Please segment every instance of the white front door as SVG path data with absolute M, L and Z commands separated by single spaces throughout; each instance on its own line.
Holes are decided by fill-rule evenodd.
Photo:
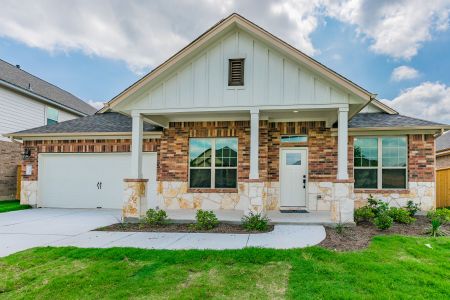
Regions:
M 299 207 L 306 206 L 306 195 L 307 173 L 307 149 L 281 149 L 280 168 L 280 207 Z

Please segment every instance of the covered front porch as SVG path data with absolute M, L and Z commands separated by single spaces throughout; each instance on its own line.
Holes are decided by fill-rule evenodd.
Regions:
M 349 105 L 339 104 L 330 105 L 255 108 L 219 110 L 210 110 L 191 112 L 173 110 L 135 110 L 131 112 L 132 118 L 131 177 L 126 179 L 124 218 L 138 218 L 149 208 L 165 209 L 177 221 L 194 221 L 195 209 L 214 210 L 223 221 L 237 222 L 248 212 L 265 213 L 274 223 L 327 224 L 343 222 L 353 222 L 353 207 L 351 200 L 352 189 L 348 171 L 348 121 Z M 142 174 L 143 130 L 144 121 L 163 127 L 158 157 L 157 199 L 146 202 L 145 195 L 148 183 Z M 233 186 L 218 186 L 216 165 L 221 158 L 216 157 L 218 146 L 214 144 L 216 139 L 234 139 L 236 164 L 225 166 L 235 170 Z M 200 187 L 192 185 L 193 166 L 191 162 L 209 159 L 213 163 L 205 168 L 211 175 L 210 184 Z M 212 153 L 200 158 L 192 156 L 191 142 L 196 139 L 212 141 L 212 146 L 200 153 Z M 303 134 L 304 141 L 289 141 L 293 134 Z M 308 213 L 289 213 L 280 211 L 305 209 Z M 330 129 L 337 122 L 337 137 L 331 135 Z M 130 196 L 134 198 L 131 205 Z

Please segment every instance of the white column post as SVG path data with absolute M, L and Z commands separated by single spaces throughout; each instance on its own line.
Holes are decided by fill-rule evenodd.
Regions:
M 250 170 L 249 179 L 259 179 L 259 109 L 255 108 L 250 110 L 251 120 L 251 126 L 250 130 L 251 134 L 250 139 Z
M 338 158 L 337 165 L 338 163 L 337 178 L 339 180 L 344 180 L 348 179 L 348 111 L 349 111 L 348 107 L 340 107 L 338 113 Z
M 132 112 L 132 133 L 131 156 L 131 178 L 136 179 L 142 179 L 142 149 L 143 143 L 142 138 L 143 140 L 143 120 L 142 115 L 138 112 Z

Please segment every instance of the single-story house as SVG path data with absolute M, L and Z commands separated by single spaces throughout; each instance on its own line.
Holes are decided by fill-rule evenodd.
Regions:
M 325 66 L 241 16 L 233 14 L 219 22 L 180 51 L 111 100 L 96 115 L 10 134 L 15 138 L 21 138 L 31 155 L 23 164 L 23 178 L 21 202 L 44 207 L 123 208 L 123 218 L 140 218 L 150 206 L 165 209 L 200 209 L 254 211 L 289 210 L 326 211 L 333 222 L 353 222 L 353 210 L 364 203 L 371 194 L 399 207 L 411 200 L 420 204 L 423 211 L 435 208 L 435 135 L 450 126 L 404 116 L 375 99 L 375 95 Z

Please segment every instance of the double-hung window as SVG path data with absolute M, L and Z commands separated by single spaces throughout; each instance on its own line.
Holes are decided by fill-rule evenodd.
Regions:
M 354 141 L 354 168 L 355 188 L 370 189 L 402 189 L 406 188 L 407 180 L 407 138 L 403 137 L 357 137 Z
M 237 188 L 237 171 L 238 149 L 238 138 L 191 138 L 189 141 L 189 184 L 190 188 Z
M 46 120 L 47 118 L 47 125 L 50 125 L 58 123 L 58 117 L 59 113 L 58 110 L 51 107 L 47 107 Z

